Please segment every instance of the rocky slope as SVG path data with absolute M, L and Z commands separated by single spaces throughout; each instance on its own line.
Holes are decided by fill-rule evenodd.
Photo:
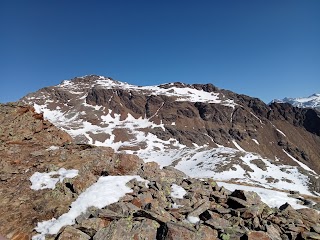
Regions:
M 289 104 L 281 103 L 265 104 L 258 99 L 216 88 L 210 84 L 192 84 L 174 83 L 157 86 L 139 87 L 101 76 L 92 75 L 64 81 L 56 86 L 45 88 L 24 97 L 21 102 L 34 106 L 37 112 L 43 112 L 45 117 L 58 127 L 68 132 L 77 142 L 112 147 L 115 151 L 136 154 L 146 162 L 155 161 L 162 166 L 173 166 L 192 177 L 212 177 L 217 180 L 251 184 L 267 188 L 275 188 L 283 190 L 297 190 L 303 193 L 317 195 L 320 190 L 319 174 L 320 170 L 320 122 L 319 113 L 311 109 L 296 108 Z
M 9 239 L 43 239 L 154 239 L 320 239 L 320 216 L 317 211 L 309 208 L 295 210 L 288 204 L 284 204 L 279 208 L 272 208 L 265 204 L 256 193 L 238 190 L 229 192 L 210 178 L 196 179 L 188 177 L 182 172 L 172 167 L 159 168 L 158 164 L 154 162 L 144 163 L 138 156 L 116 153 L 110 148 L 74 143 L 68 134 L 58 129 L 35 112 L 33 108 L 15 104 L 0 105 L 0 123 L 1 128 L 0 143 L 0 194 L 0 234 Z M 311 199 L 296 192 L 282 193 L 307 205 L 310 200 L 319 205 L 320 199 L 316 197 Z M 125 189 L 126 194 L 116 195 Z M 116 190 L 110 193 L 110 189 Z
M 292 98 L 276 99 L 271 102 L 285 103 L 289 103 L 294 106 L 296 107 L 305 108 L 313 108 L 319 111 L 320 109 L 320 94 L 312 94 L 312 95 L 308 97 L 296 98 Z

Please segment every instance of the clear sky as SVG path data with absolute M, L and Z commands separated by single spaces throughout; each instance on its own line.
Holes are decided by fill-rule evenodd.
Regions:
M 0 4 L 0 102 L 15 101 L 29 92 L 35 91 L 43 87 L 59 84 L 62 80 L 90 74 L 109 76 L 115 79 L 138 85 L 154 85 L 162 83 L 178 81 L 188 83 L 211 83 L 219 87 L 260 98 L 266 102 L 275 98 L 308 96 L 314 93 L 320 93 L 320 0 L 200 0 L 126 0 L 103 1 L 61 0 L 20 0 L 2 0 Z

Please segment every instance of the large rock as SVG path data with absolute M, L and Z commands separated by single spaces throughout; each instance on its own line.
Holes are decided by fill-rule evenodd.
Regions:
M 250 231 L 245 235 L 247 236 L 243 239 L 252 240 L 271 240 L 271 239 L 268 235 L 267 233 L 259 231 Z
M 90 238 L 90 236 L 84 233 L 79 230 L 72 227 L 72 226 L 68 226 L 62 231 L 63 232 L 59 235 L 58 240 L 69 240 L 67 239 L 74 240 L 89 240 Z
M 103 240 L 108 239 L 108 240 L 131 239 L 135 239 L 139 240 L 146 239 L 156 239 L 157 234 L 157 230 L 160 225 L 155 221 L 149 219 L 145 219 L 141 221 L 134 221 L 130 218 L 123 218 L 117 221 L 114 221 L 105 228 L 100 229 L 94 236 L 92 240 Z

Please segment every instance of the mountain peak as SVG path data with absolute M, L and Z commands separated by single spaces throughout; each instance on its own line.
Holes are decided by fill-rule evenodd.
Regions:
M 319 93 L 315 93 L 307 97 L 300 97 L 296 98 L 286 97 L 282 99 L 276 99 L 271 102 L 285 103 L 289 103 L 294 106 L 296 107 L 305 108 L 309 108 L 320 109 L 320 95 Z
M 319 185 L 292 178 L 292 171 L 298 171 L 297 167 L 304 169 L 300 174 L 301 179 L 305 179 L 305 171 L 309 173 L 308 178 L 317 181 L 312 174 L 320 171 L 319 161 L 320 127 L 320 118 L 308 110 L 302 109 L 295 109 L 289 104 L 275 104 L 268 106 L 258 99 L 219 89 L 210 84 L 185 84 L 180 82 L 163 84 L 159 86 L 137 86 L 95 75 L 90 75 L 64 82 L 59 85 L 43 89 L 28 95 L 21 100 L 25 103 L 32 104 L 37 112 L 44 112 L 44 117 L 69 133 L 77 142 L 110 147 L 119 152 L 134 153 L 147 162 L 156 161 L 161 167 L 172 166 L 194 177 L 213 177 L 219 180 L 227 181 L 232 179 L 261 186 L 291 190 L 300 185 L 302 192 L 320 191 Z M 283 172 L 281 168 L 289 170 Z
M 315 93 L 310 96 L 311 97 L 320 97 L 320 93 Z

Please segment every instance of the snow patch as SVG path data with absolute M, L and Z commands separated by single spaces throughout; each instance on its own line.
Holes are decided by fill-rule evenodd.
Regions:
M 317 175 L 317 173 L 313 170 L 308 167 L 308 166 L 301 162 L 296 159 L 286 151 L 283 149 L 282 149 L 284 153 L 294 161 L 299 164 L 299 166 L 306 170 L 311 172 Z
M 252 139 L 252 141 L 254 141 L 257 145 L 261 145 L 259 143 L 256 139 Z
M 262 201 L 268 205 L 270 207 L 279 207 L 287 202 L 288 203 L 295 209 L 306 208 L 306 206 L 305 206 L 296 199 L 290 197 L 289 198 L 287 193 L 283 192 L 275 191 L 273 190 L 256 187 L 255 187 L 233 184 L 222 182 L 217 182 L 219 186 L 222 186 L 231 191 L 233 191 L 237 189 L 240 190 L 251 191 L 255 192 L 260 196 Z
M 195 224 L 199 222 L 200 220 L 200 218 L 198 217 L 188 215 L 187 217 L 187 221 L 188 221 L 193 224 Z
M 50 189 L 54 189 L 56 184 L 59 180 L 61 182 L 66 178 L 73 178 L 78 175 L 78 170 L 67 170 L 63 168 L 61 168 L 57 171 L 53 171 L 48 173 L 43 173 L 35 172 L 30 178 L 30 180 L 32 184 L 30 188 L 34 190 Z
M 49 151 L 54 151 L 59 149 L 59 146 L 51 146 L 45 150 Z
M 102 208 L 110 204 L 117 202 L 122 197 L 126 194 L 132 192 L 130 188 L 126 186 L 126 183 L 133 179 L 137 179 L 139 181 L 146 181 L 139 176 L 103 176 L 98 179 L 98 181 L 85 190 L 86 191 L 80 194 L 76 200 L 71 205 L 70 211 L 62 215 L 57 219 L 53 218 L 47 221 L 39 222 L 35 230 L 40 233 L 32 238 L 33 240 L 40 239 L 46 234 L 57 234 L 62 227 L 67 225 L 71 225 L 75 223 L 75 218 L 85 212 L 89 207 L 94 206 L 92 207 Z
M 181 199 L 183 199 L 184 195 L 187 193 L 185 189 L 180 186 L 179 186 L 175 184 L 174 183 L 171 187 L 171 192 L 170 196 L 174 198 Z
M 285 137 L 287 136 L 280 130 L 276 128 L 277 131 Z
M 240 146 L 235 140 L 232 140 L 232 142 L 239 151 L 245 152 L 246 151 L 242 148 Z

